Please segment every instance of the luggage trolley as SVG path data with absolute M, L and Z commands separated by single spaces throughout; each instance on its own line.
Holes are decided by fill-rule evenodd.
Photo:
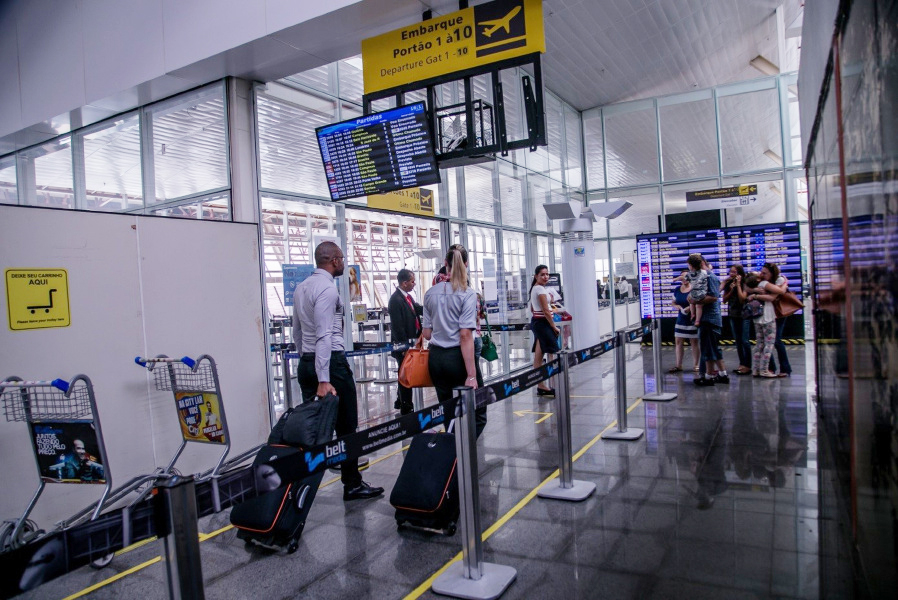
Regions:
M 181 427 L 182 443 L 163 472 L 170 474 L 188 442 L 194 442 L 223 445 L 224 449 L 214 468 L 202 475 L 212 480 L 212 499 L 215 512 L 220 512 L 221 506 L 219 489 L 217 485 L 224 461 L 230 450 L 230 440 L 224 406 L 222 399 L 216 365 L 212 357 L 204 354 L 195 359 L 186 357 L 175 359 L 162 355 L 152 358 L 135 357 L 135 362 L 154 374 L 155 389 L 173 393 Z M 163 369 L 157 369 L 157 365 L 164 365 Z
M 44 534 L 29 517 L 47 483 L 82 484 L 103 484 L 104 488 L 99 501 L 75 516 L 82 518 L 89 514 L 92 521 L 98 517 L 113 487 L 91 379 L 84 375 L 76 375 L 70 382 L 60 379 L 49 381 L 25 381 L 17 377 L 10 377 L 0 383 L 0 396 L 7 422 L 24 421 L 28 424 L 30 437 L 40 480 L 39 486 L 21 517 L 5 521 L 0 532 L 0 551 L 7 551 L 26 544 Z

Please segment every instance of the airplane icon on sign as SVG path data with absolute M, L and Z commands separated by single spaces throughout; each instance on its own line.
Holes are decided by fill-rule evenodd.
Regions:
M 481 22 L 480 25 L 485 27 L 482 32 L 482 36 L 489 38 L 494 33 L 500 29 L 504 29 L 506 34 L 510 33 L 510 21 L 521 11 L 522 7 L 520 6 L 516 6 L 506 15 L 500 19 L 490 20 Z

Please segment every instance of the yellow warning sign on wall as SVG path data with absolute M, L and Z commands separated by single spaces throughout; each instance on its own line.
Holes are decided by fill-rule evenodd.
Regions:
M 495 0 L 373 37 L 362 41 L 363 72 L 365 93 L 370 93 L 536 52 L 545 52 L 545 42 L 542 7 L 542 0 Z
M 11 330 L 22 330 L 57 327 L 66 327 L 70 325 L 70 316 L 67 274 L 65 269 L 7 269 L 5 273 L 9 326 Z

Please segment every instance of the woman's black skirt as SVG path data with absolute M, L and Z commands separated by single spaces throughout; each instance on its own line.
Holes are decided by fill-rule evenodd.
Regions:
M 531 317 L 530 328 L 534 335 L 534 342 L 531 351 L 535 351 L 537 342 L 538 342 L 544 354 L 549 353 L 556 353 L 560 351 L 558 336 L 553 330 L 548 321 L 542 317 Z

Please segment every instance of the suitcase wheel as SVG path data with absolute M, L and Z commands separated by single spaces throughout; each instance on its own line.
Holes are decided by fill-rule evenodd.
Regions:
M 446 528 L 445 533 L 445 535 L 450 536 L 456 535 L 455 534 L 457 530 L 457 526 L 455 522 L 450 522 Z
M 298 540 L 294 539 L 289 544 L 287 550 L 287 554 L 292 554 L 296 552 L 298 548 Z
M 397 529 L 401 529 L 405 521 L 397 518 L 396 521 L 397 525 Z

